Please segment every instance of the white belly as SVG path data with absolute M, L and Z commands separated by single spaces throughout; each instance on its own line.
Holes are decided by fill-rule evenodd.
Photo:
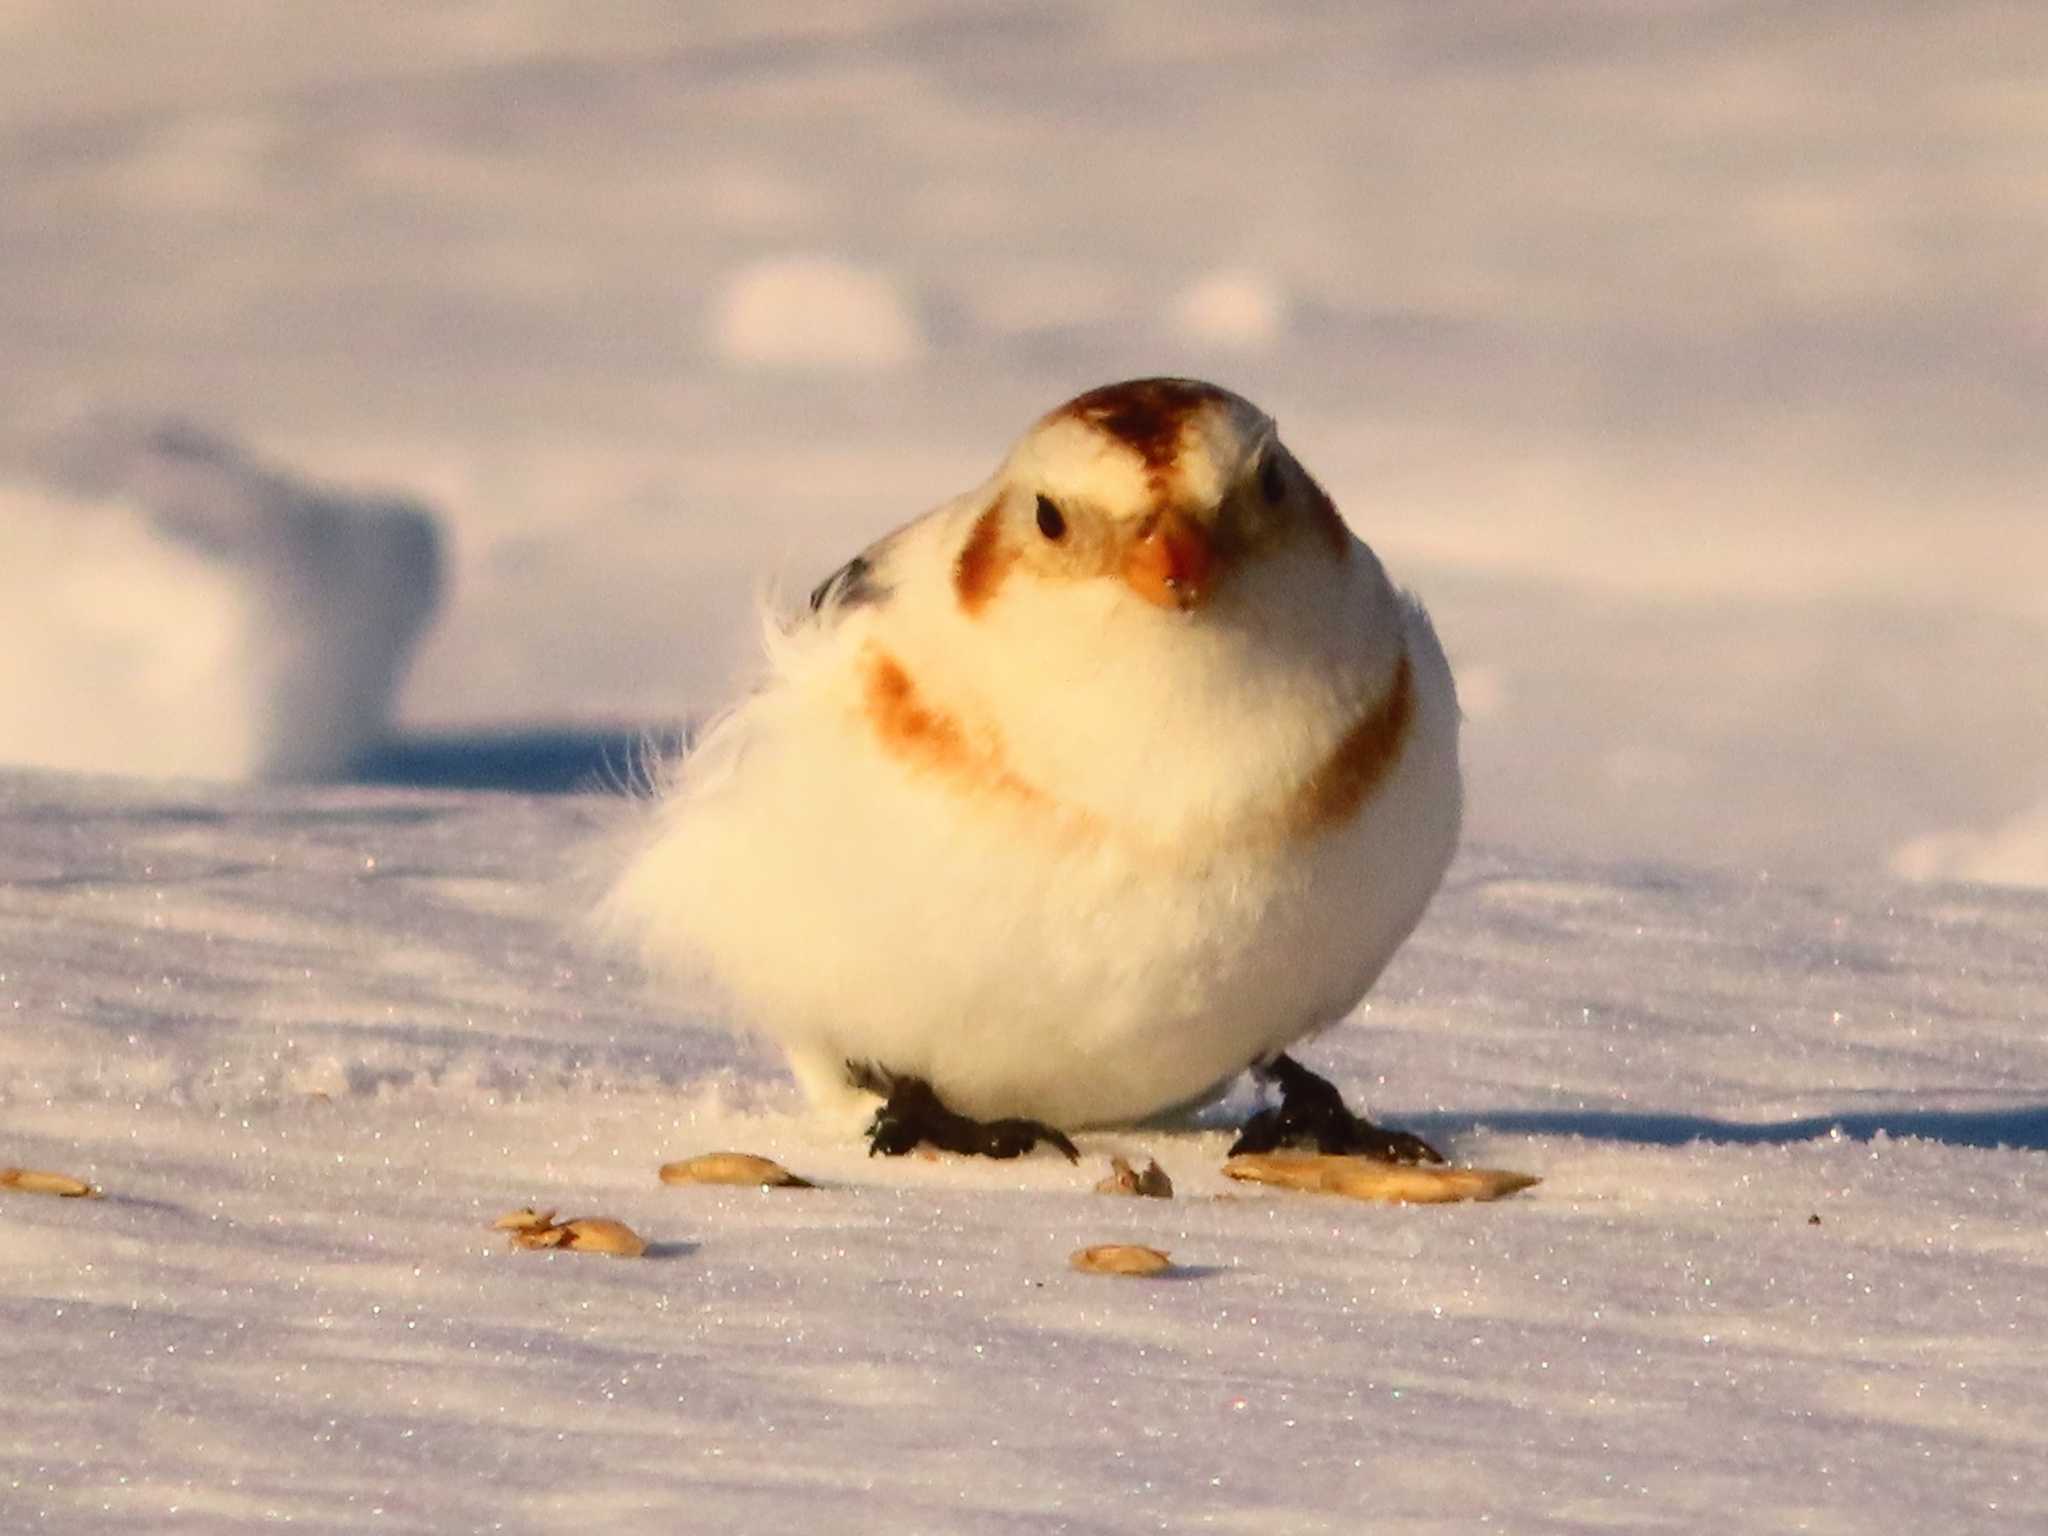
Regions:
M 1400 760 L 1353 819 L 1298 839 L 1223 841 L 1209 851 L 1163 850 L 1059 824 L 1043 809 L 970 803 L 871 750 L 798 700 L 757 697 L 721 746 L 734 761 L 664 808 L 659 836 L 615 894 L 655 959 L 694 954 L 731 995 L 746 1019 L 784 1045 L 806 1086 L 824 1085 L 847 1059 L 928 1079 L 951 1106 L 980 1118 L 1019 1114 L 1067 1127 L 1131 1121 L 1206 1096 L 1255 1060 L 1337 1021 L 1360 999 L 1419 918 L 1454 851 L 1460 812 L 1456 707 L 1440 652 L 1416 655 L 1418 709 Z

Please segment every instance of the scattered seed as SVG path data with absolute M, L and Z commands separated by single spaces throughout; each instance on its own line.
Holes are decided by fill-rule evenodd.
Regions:
M 1078 1250 L 1070 1256 L 1070 1265 L 1077 1270 L 1090 1273 L 1142 1277 L 1162 1274 L 1173 1267 L 1168 1253 L 1148 1246 L 1125 1244 L 1101 1244 Z
M 516 1230 L 511 1234 L 514 1246 L 526 1249 L 542 1249 L 562 1246 L 567 1242 L 569 1235 L 566 1227 L 548 1227 Z
M 1383 1203 L 1439 1203 L 1493 1200 L 1540 1183 L 1537 1177 L 1504 1170 L 1396 1165 L 1365 1158 L 1288 1152 L 1237 1155 L 1226 1162 L 1223 1171 L 1228 1178 Z
M 547 1230 L 553 1226 L 554 1210 L 539 1211 L 527 1207 L 497 1219 L 493 1224 L 495 1230 L 520 1231 Z
M 643 1256 L 647 1243 L 625 1223 L 606 1218 L 574 1218 L 554 1230 L 564 1234 L 560 1246 L 576 1251 L 594 1252 L 627 1257 Z
M 0 1187 L 27 1193 L 50 1195 L 65 1198 L 96 1198 L 99 1192 L 86 1182 L 67 1175 L 52 1172 L 8 1167 L 0 1169 Z
M 508 1231 L 515 1246 L 526 1249 L 563 1248 L 567 1250 L 636 1257 L 645 1254 L 647 1244 L 630 1227 L 613 1219 L 597 1217 L 574 1218 L 558 1224 L 554 1222 L 554 1212 L 524 1209 L 505 1215 L 492 1224 L 494 1229 Z
M 661 1181 L 668 1184 L 709 1184 L 801 1188 L 815 1187 L 811 1182 L 792 1173 L 771 1159 L 751 1154 L 735 1152 L 713 1152 L 662 1165 L 659 1171 Z
M 1123 1156 L 1111 1156 L 1111 1173 L 1095 1186 L 1096 1192 L 1106 1194 L 1170 1199 L 1174 1193 L 1171 1181 L 1156 1160 L 1150 1160 L 1146 1169 L 1141 1174 Z

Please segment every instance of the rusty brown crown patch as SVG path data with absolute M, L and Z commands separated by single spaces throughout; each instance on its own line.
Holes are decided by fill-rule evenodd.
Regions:
M 1078 396 L 1053 414 L 1074 417 L 1129 446 L 1141 459 L 1156 492 L 1164 492 L 1180 448 L 1185 425 L 1192 416 L 1207 406 L 1227 403 L 1231 397 L 1219 388 L 1199 381 L 1171 378 L 1148 378 L 1102 386 Z

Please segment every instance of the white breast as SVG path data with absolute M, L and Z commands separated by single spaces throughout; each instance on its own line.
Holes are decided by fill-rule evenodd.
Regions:
M 1457 712 L 1448 667 L 1421 611 L 1400 602 L 1380 636 L 1327 678 L 1295 682 L 1300 698 L 1263 699 L 1265 726 L 1245 732 L 1242 709 L 1261 683 L 1257 663 L 1195 670 L 1196 689 L 1159 655 L 1119 676 L 1075 679 L 1067 725 L 1057 732 L 1012 713 L 1001 733 L 1017 774 L 1051 801 L 965 793 L 883 749 L 858 705 L 861 628 L 804 642 L 782 658 L 780 681 L 742 706 L 691 765 L 609 905 L 658 967 L 693 958 L 730 992 L 743 1015 L 786 1046 L 806 1083 L 830 1082 L 848 1058 L 928 1078 L 949 1103 L 973 1116 L 1026 1115 L 1069 1126 L 1129 1120 L 1202 1096 L 1258 1058 L 1336 1020 L 1359 999 L 1420 915 L 1450 859 L 1458 827 Z M 1412 659 L 1416 706 L 1399 759 L 1355 818 L 1303 839 L 1232 834 L 1228 814 L 1314 759 L 1346 717 L 1313 697 L 1320 686 L 1337 694 L 1401 646 Z M 935 700 L 965 709 L 989 698 L 961 684 L 900 622 L 896 634 Z M 962 665 L 971 687 L 1056 703 L 1057 688 L 1031 691 Z

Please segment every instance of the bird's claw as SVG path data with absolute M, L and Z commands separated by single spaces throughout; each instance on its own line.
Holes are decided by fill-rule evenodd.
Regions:
M 1446 1160 L 1425 1140 L 1409 1132 L 1383 1128 L 1348 1110 L 1334 1085 L 1283 1054 L 1253 1069 L 1258 1077 L 1279 1084 L 1282 1103 L 1257 1112 L 1246 1122 L 1228 1155 L 1266 1152 L 1286 1148 L 1310 1148 L 1328 1155 L 1355 1155 L 1395 1164 L 1442 1163 Z
M 1078 1150 L 1064 1133 L 1042 1122 L 1018 1117 L 979 1122 L 946 1107 L 929 1083 L 920 1078 L 887 1076 L 868 1068 L 865 1075 L 878 1085 L 886 1083 L 886 1098 L 868 1127 L 869 1155 L 901 1156 L 923 1143 L 945 1151 L 1003 1159 L 1025 1155 L 1042 1142 L 1051 1145 L 1073 1162 L 1080 1160 Z

